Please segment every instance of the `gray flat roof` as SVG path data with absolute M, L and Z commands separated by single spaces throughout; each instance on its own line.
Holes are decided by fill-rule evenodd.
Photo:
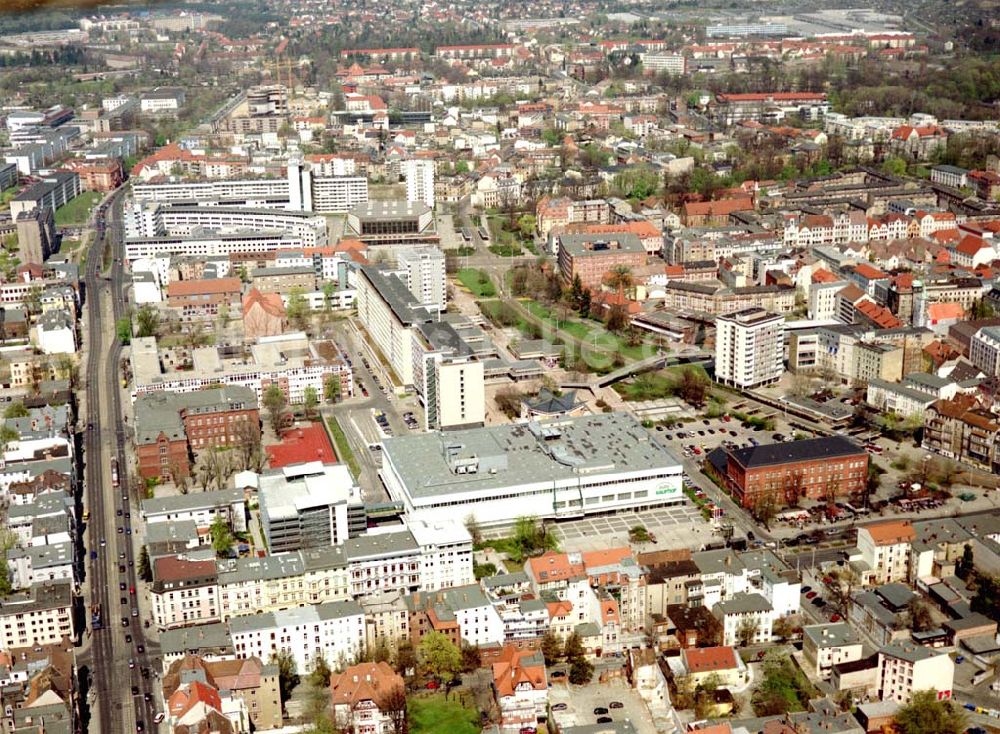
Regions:
M 427 322 L 431 320 L 431 314 L 421 306 L 419 301 L 400 279 L 376 266 L 363 265 L 359 268 L 363 274 L 389 306 L 399 321 L 405 325 Z
M 225 489 L 206 492 L 197 492 L 184 495 L 166 496 L 144 500 L 141 505 L 143 516 L 172 512 L 193 511 L 202 508 L 227 506 L 244 499 L 243 489 Z
M 835 623 L 833 624 L 826 624 L 810 625 L 803 628 L 803 634 L 811 640 L 817 648 L 830 647 L 858 643 L 859 638 L 849 623 Z
M 411 497 L 429 498 L 456 492 L 485 492 L 507 487 L 568 479 L 578 479 L 584 475 L 592 479 L 603 474 L 653 470 L 680 466 L 680 461 L 667 449 L 656 442 L 634 417 L 624 413 L 608 413 L 547 421 L 401 436 L 383 440 L 384 456 L 396 471 Z M 479 469 L 473 473 L 458 473 L 453 467 L 475 461 Z
M 181 654 L 191 651 L 222 649 L 232 649 L 232 645 L 229 631 L 226 625 L 221 623 L 209 624 L 162 631 L 159 636 L 161 652 L 166 655 L 173 654 Z

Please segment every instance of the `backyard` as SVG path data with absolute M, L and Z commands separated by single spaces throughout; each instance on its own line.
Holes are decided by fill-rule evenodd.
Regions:
M 413 696 L 409 698 L 408 705 L 410 729 L 411 734 L 477 734 L 481 730 L 479 725 L 480 715 L 475 709 L 464 707 L 455 695 L 447 700 L 442 692 L 428 696 Z
M 84 192 L 55 211 L 55 225 L 64 226 L 74 224 L 85 224 L 88 220 L 92 208 L 101 200 L 103 195 L 99 192 Z

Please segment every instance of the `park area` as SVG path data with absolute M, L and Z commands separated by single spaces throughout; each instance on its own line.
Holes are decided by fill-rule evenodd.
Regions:
M 486 271 L 473 268 L 464 268 L 458 271 L 457 277 L 460 283 L 472 293 L 475 298 L 492 298 L 496 296 L 496 289 L 491 279 Z
M 87 223 L 92 209 L 101 201 L 102 194 L 98 192 L 85 191 L 55 211 L 55 225 L 62 226 Z

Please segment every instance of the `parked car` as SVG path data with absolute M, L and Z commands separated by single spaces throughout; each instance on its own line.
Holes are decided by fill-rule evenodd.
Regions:
M 608 709 L 605 707 L 595 707 L 593 711 L 594 715 L 598 716 L 605 715 L 609 713 Z
M 557 711 L 563 711 L 568 709 L 567 703 L 561 702 L 552 705 L 550 710 Z
M 609 716 L 602 716 L 597 718 L 596 723 L 601 724 L 612 723 L 613 719 Z
M 624 705 L 620 702 L 616 701 L 612 701 L 609 705 L 610 710 L 611 709 L 622 709 Z

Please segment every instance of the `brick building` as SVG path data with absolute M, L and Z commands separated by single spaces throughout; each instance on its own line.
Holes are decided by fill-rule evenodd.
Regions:
M 213 319 L 217 316 L 220 307 L 224 305 L 234 310 L 240 308 L 242 283 L 238 277 L 186 280 L 171 282 L 167 288 L 167 306 L 180 310 L 183 318 L 207 317 Z
M 117 158 L 103 161 L 70 161 L 64 167 L 79 174 L 81 189 L 87 191 L 98 191 L 102 192 L 113 191 L 124 181 L 124 172 L 121 161 Z
M 561 273 L 567 282 L 572 282 L 577 275 L 585 288 L 600 288 L 606 275 L 617 267 L 624 266 L 634 270 L 645 266 L 646 249 L 636 235 L 631 233 L 618 233 L 616 234 L 564 234 L 559 237 L 558 262 Z
M 743 507 L 758 508 L 762 503 L 773 502 L 776 508 L 791 504 L 803 497 L 816 500 L 847 496 L 862 491 L 866 482 L 869 457 L 862 447 L 841 436 L 821 438 L 766 445 L 729 451 L 726 456 L 723 480 L 735 498 Z
M 226 386 L 185 393 L 161 392 L 144 393 L 138 397 L 135 404 L 136 446 L 140 474 L 144 479 L 153 478 L 167 479 L 177 476 L 189 476 L 192 452 L 214 447 L 223 448 L 241 445 L 249 440 L 260 440 L 260 420 L 257 399 L 253 390 L 240 386 Z

